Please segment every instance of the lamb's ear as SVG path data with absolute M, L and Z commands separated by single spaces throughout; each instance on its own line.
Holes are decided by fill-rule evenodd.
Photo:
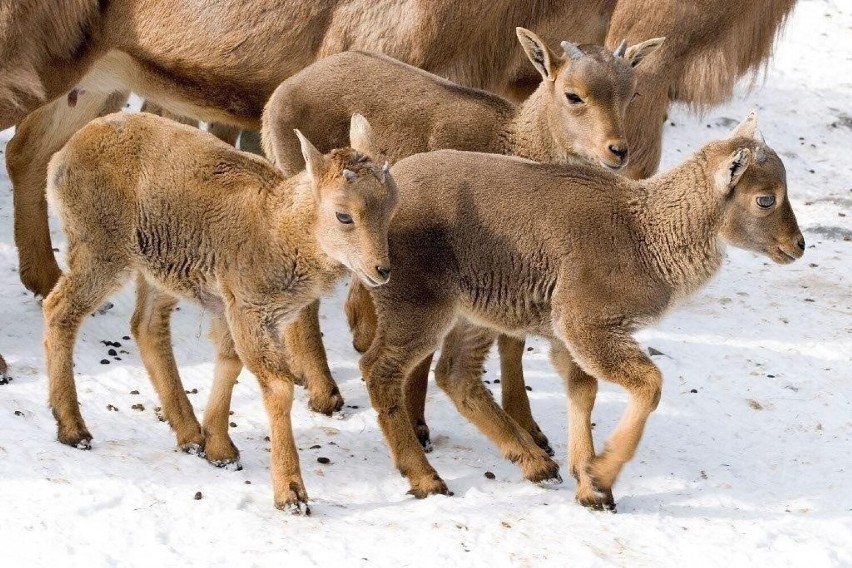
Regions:
M 522 27 L 516 27 L 516 33 L 524 51 L 531 62 L 545 80 L 555 81 L 555 70 L 552 63 L 555 58 L 544 42 L 534 33 Z
M 654 52 L 661 46 L 665 39 L 664 37 L 650 39 L 626 48 L 624 55 L 624 59 L 633 67 L 638 66 L 646 57 Z
M 360 153 L 375 158 L 379 155 L 379 149 L 376 143 L 371 126 L 367 120 L 363 115 L 357 113 L 352 115 L 350 125 L 350 146 Z
M 718 167 L 715 175 L 717 191 L 723 195 L 727 195 L 733 190 L 744 174 L 752 161 L 753 155 L 750 149 L 746 148 L 739 148 L 730 155 L 728 159 L 724 160 Z
M 327 167 L 326 161 L 324 155 L 297 129 L 293 129 L 300 142 L 301 149 L 306 165 L 306 169 L 316 183 L 319 181 L 325 172 Z
M 752 139 L 757 139 L 757 116 L 755 111 L 752 111 L 741 123 L 732 130 L 728 137 L 730 139 L 741 137 Z

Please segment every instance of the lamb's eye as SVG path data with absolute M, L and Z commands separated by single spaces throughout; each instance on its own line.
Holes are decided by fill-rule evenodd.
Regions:
M 341 223 L 346 224 L 352 224 L 353 220 L 351 215 L 346 213 L 337 212 L 336 215 L 337 220 Z
M 566 92 L 565 95 L 570 104 L 575 105 L 581 104 L 583 103 L 583 99 L 575 93 L 570 92 Z
M 764 209 L 768 208 L 775 204 L 776 199 L 775 196 L 767 195 L 764 195 L 756 197 L 756 202 L 758 206 Z

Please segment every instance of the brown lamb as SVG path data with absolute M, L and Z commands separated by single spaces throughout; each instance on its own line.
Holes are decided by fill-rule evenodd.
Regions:
M 46 355 L 51 406 L 58 423 L 58 441 L 87 450 L 92 438 L 80 413 L 72 367 L 73 349 L 80 322 L 133 275 L 137 276 L 137 304 L 131 325 L 143 361 L 181 448 L 202 453 L 216 465 L 237 461 L 239 455 L 226 430 L 231 391 L 243 364 L 257 377 L 270 422 L 272 479 L 276 507 L 300 512 L 307 499 L 290 421 L 294 382 L 282 344 L 281 328 L 351 271 L 371 287 L 387 283 L 390 273 L 386 235 L 397 201 L 397 189 L 386 168 L 372 162 L 375 153 L 367 121 L 358 115 L 352 117 L 351 146 L 323 155 L 299 132 L 307 171 L 286 179 L 263 158 L 240 152 L 210 134 L 153 115 L 116 113 L 94 121 L 80 130 L 49 163 L 49 194 L 61 217 L 68 240 L 68 270 L 44 301 Z M 213 318 L 211 337 L 217 346 L 215 378 L 202 429 L 183 390 L 171 345 L 170 314 L 180 297 L 199 302 Z
M 495 403 L 480 379 L 483 359 L 495 334 L 542 336 L 551 340 L 551 357 L 568 390 L 569 466 L 577 482 L 577 500 L 586 507 L 615 509 L 611 490 L 623 465 L 634 455 L 647 419 L 660 401 L 662 374 L 631 336 L 636 330 L 654 323 L 679 301 L 698 290 L 721 268 L 725 243 L 765 254 L 780 264 L 800 259 L 806 246 L 788 199 L 784 165 L 756 132 L 756 118 L 751 114 L 727 139 L 711 142 L 674 169 L 643 181 L 633 181 L 597 167 L 540 164 L 512 157 L 446 150 L 416 155 L 400 161 L 391 171 L 401 188 L 400 205 L 388 235 L 394 278 L 385 286 L 370 290 L 379 317 L 375 339 L 360 363 L 372 401 L 395 463 L 419 498 L 448 489 L 429 462 L 406 416 L 403 388 L 405 376 L 445 340 L 435 379 L 461 412 L 497 444 L 504 456 L 518 463 L 526 479 L 538 482 L 558 482 L 557 466 L 535 441 Z M 600 454 L 595 455 L 590 420 L 599 380 L 613 381 L 629 391 L 629 407 Z

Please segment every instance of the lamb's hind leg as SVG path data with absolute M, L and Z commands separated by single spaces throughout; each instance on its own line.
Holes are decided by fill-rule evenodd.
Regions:
M 624 387 L 630 395 L 628 406 L 619 424 L 607 440 L 604 451 L 599 455 L 592 458 L 588 464 L 576 464 L 577 469 L 584 469 L 588 474 L 591 482 L 600 494 L 606 495 L 610 493 L 618 475 L 626 462 L 632 458 L 640 440 L 649 415 L 656 409 L 661 395 L 662 377 L 659 370 L 629 335 L 618 331 L 603 329 L 596 330 L 586 328 L 576 331 L 569 328 L 564 330 L 562 335 L 575 359 L 585 372 L 596 378 L 608 380 Z M 582 395 L 575 392 L 573 396 L 576 402 L 581 398 L 590 399 L 589 391 Z M 608 508 L 614 508 L 610 502 Z
M 436 348 L 439 339 L 451 321 L 451 313 L 447 310 L 436 309 L 425 313 L 413 306 L 388 301 L 387 320 L 382 319 L 370 348 L 361 360 L 360 366 L 366 381 L 372 404 L 378 415 L 378 421 L 388 444 L 394 464 L 409 481 L 411 494 L 420 499 L 433 494 L 448 494 L 447 486 L 427 460 L 424 451 L 412 428 L 405 408 L 404 381 L 413 368 Z
M 553 457 L 554 453 L 547 438 L 533 418 L 524 380 L 522 360 L 525 347 L 525 341 L 511 336 L 500 335 L 498 339 L 498 345 L 500 357 L 502 388 L 502 407 L 521 427 L 528 431 L 539 446 Z
M 526 478 L 533 482 L 550 484 L 562 482 L 558 472 L 559 467 L 523 428 L 517 423 L 497 404 L 481 380 L 483 365 L 496 334 L 489 330 L 461 321 L 445 339 L 441 355 L 435 370 L 436 382 L 451 398 L 459 411 L 497 445 L 504 457 L 518 464 Z
M 342 409 L 344 402 L 337 385 L 331 375 L 319 325 L 319 299 L 301 310 L 297 320 L 286 326 L 284 336 L 286 348 L 290 359 L 291 369 L 297 379 L 301 378 L 309 392 L 309 409 L 328 416 Z
M 131 331 L 138 345 L 143 363 L 162 404 L 163 414 L 175 433 L 178 446 L 183 450 L 190 453 L 201 453 L 204 443 L 204 438 L 199 424 L 183 387 L 173 352 L 170 325 L 172 311 L 178 299 L 158 289 L 140 274 L 137 278 L 137 295 L 136 308 L 131 321 Z
M 83 319 L 90 314 L 112 293 L 122 284 L 125 265 L 113 258 L 94 258 L 90 254 L 72 248 L 69 252 L 69 272 L 61 276 L 56 286 L 45 299 L 43 306 L 45 322 L 44 345 L 49 382 L 49 402 L 58 426 L 58 441 L 82 449 L 90 449 L 92 437 L 88 431 L 80 412 L 73 372 L 73 352 L 76 336 Z
M 215 317 L 211 324 L 210 337 L 217 349 L 214 381 L 204 413 L 203 428 L 205 439 L 205 456 L 211 464 L 220 467 L 239 462 L 239 452 L 228 433 L 232 390 L 243 366 L 236 352 L 231 334 L 223 317 Z

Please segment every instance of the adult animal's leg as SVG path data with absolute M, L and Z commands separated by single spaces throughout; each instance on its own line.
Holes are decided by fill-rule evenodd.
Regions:
M 128 98 L 128 93 L 112 93 L 92 92 L 81 90 L 60 98 L 30 113 L 16 128 L 15 134 L 6 147 L 6 161 L 13 187 L 13 197 L 15 213 L 15 241 L 18 248 L 20 278 L 25 287 L 39 296 L 46 296 L 54 286 L 61 272 L 54 257 L 48 225 L 47 208 L 45 193 L 47 165 L 52 155 L 64 145 L 74 132 L 94 118 L 121 109 Z

